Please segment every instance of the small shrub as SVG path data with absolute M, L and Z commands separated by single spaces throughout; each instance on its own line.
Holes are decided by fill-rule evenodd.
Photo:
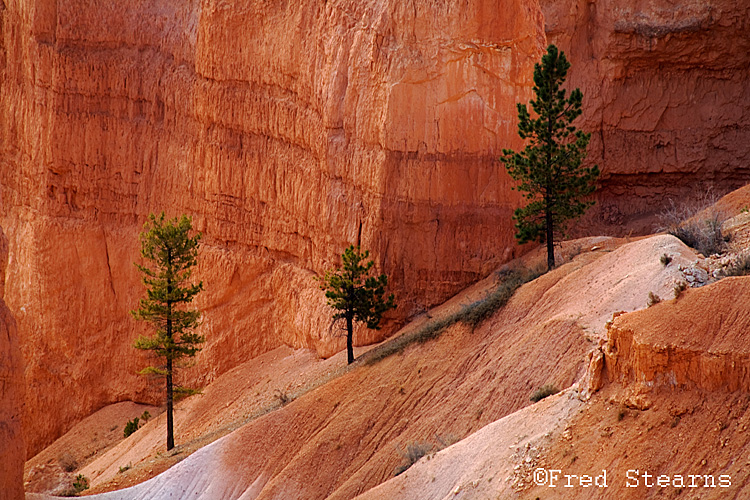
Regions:
M 659 218 L 660 222 L 658 229 L 676 237 L 695 250 L 707 257 L 714 254 L 722 254 L 726 249 L 726 240 L 721 231 L 721 227 L 726 218 L 725 214 L 715 209 L 712 205 L 719 199 L 710 189 L 696 200 L 678 206 L 670 199 L 671 206 L 660 214 Z
M 542 386 L 532 393 L 529 399 L 533 402 L 537 402 L 547 397 L 558 393 L 560 391 L 553 385 L 547 384 Z
M 140 418 L 140 419 L 144 421 L 144 422 L 149 420 L 151 417 L 151 416 L 148 410 L 144 411 Z
M 124 466 L 120 466 L 119 469 L 118 473 L 122 474 L 123 473 L 131 469 L 132 468 L 132 464 L 130 462 L 128 465 Z
M 405 462 L 405 463 L 395 469 L 394 474 L 395 476 L 399 475 L 407 470 L 424 456 L 431 452 L 435 448 L 433 444 L 426 442 L 413 442 L 408 443 L 405 450 L 398 450 Z
M 688 285 L 689 284 L 685 281 L 681 281 L 673 287 L 674 295 L 675 299 L 679 298 L 683 291 L 687 289 Z
M 413 342 L 423 343 L 439 337 L 443 330 L 455 323 L 454 318 L 450 316 L 446 318 L 438 319 L 428 323 L 413 336 Z
M 360 359 L 365 359 L 368 365 L 374 364 L 394 354 L 401 353 L 410 345 L 417 343 L 423 343 L 440 336 L 444 329 L 453 324 L 450 317 L 446 317 L 429 321 L 417 330 L 395 338 L 375 348 L 362 356 Z
M 500 284 L 484 298 L 463 307 L 459 314 L 458 320 L 475 328 L 490 317 L 507 303 L 518 288 L 545 273 L 538 268 L 523 271 L 511 270 L 500 275 Z
M 72 455 L 72 454 L 68 452 L 64 452 L 63 454 L 58 457 L 58 462 L 63 471 L 68 472 L 73 472 L 78 468 L 78 464 L 76 460 Z
M 441 435 L 436 434 L 435 436 L 437 444 L 436 451 L 439 451 L 448 447 L 454 444 L 460 440 L 451 434 Z
M 87 478 L 82 474 L 78 474 L 75 479 L 71 487 L 62 491 L 63 492 L 58 493 L 58 496 L 65 497 L 77 497 L 81 493 L 87 489 L 89 489 L 89 483 Z
M 395 477 L 407 470 L 424 456 L 430 453 L 435 453 L 459 441 L 450 434 L 443 436 L 435 434 L 436 443 L 426 442 L 428 441 L 418 442 L 414 442 L 408 443 L 405 450 L 397 449 L 404 460 L 404 464 L 396 468 L 394 472 Z
M 286 393 L 285 393 L 278 389 L 276 389 L 274 393 L 274 397 L 278 400 L 280 405 L 283 406 L 291 402 L 292 398 Z
M 75 480 L 72 485 L 76 493 L 80 493 L 89 488 L 89 482 L 87 478 L 82 474 L 78 474 Z
M 671 263 L 672 259 L 672 257 L 665 253 L 660 257 L 660 261 L 662 265 L 666 267 L 667 266 Z
M 677 237 L 687 245 L 693 248 L 703 255 L 706 256 L 723 253 L 726 248 L 726 242 L 721 233 L 721 222 L 717 218 L 712 219 L 707 219 L 701 223 L 694 221 L 681 226 L 669 233 Z
M 129 437 L 132 434 L 139 428 L 139 419 L 140 418 L 136 417 L 131 421 L 129 420 L 126 424 L 123 433 L 125 438 Z
M 660 302 L 661 302 L 661 298 L 657 295 L 652 292 L 649 292 L 647 303 L 647 306 L 650 307 Z
M 727 276 L 743 276 L 750 275 L 750 254 L 739 255 L 735 262 L 725 270 Z
M 475 328 L 480 324 L 490 317 L 498 310 L 505 305 L 518 287 L 523 283 L 520 275 L 510 275 L 498 287 L 483 298 L 470 304 L 464 306 L 460 312 L 459 321 L 470 325 Z

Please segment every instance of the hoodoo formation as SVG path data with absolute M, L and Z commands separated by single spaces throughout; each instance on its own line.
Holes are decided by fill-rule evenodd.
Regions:
M 427 321 L 432 307 L 452 297 L 477 297 L 461 291 L 531 249 L 516 246 L 511 216 L 521 199 L 498 160 L 503 147 L 519 148 L 516 103 L 532 99 L 532 71 L 550 41 L 565 51 L 572 65 L 567 86 L 582 88 L 584 112 L 575 125 L 592 134 L 588 160 L 602 169 L 596 206 L 573 232 L 611 234 L 651 231 L 654 215 L 672 199 L 684 199 L 708 186 L 721 194 L 750 181 L 750 3 L 743 0 L 688 1 L 468 0 L 464 2 L 379 0 L 134 0 L 122 3 L 73 0 L 0 0 L 0 228 L 0 414 L 0 500 L 22 498 L 22 463 L 111 403 L 161 405 L 163 388 L 136 373 L 149 362 L 131 343 L 145 329 L 129 316 L 144 292 L 136 267 L 141 229 L 148 213 L 188 214 L 203 237 L 197 275 L 206 286 L 198 301 L 207 343 L 181 381 L 193 386 L 213 386 L 227 408 L 241 399 L 247 415 L 259 415 L 279 380 L 300 391 L 306 376 L 327 381 L 346 340 L 331 329 L 329 310 L 314 278 L 332 267 L 348 244 L 363 244 L 390 281 L 398 306 L 382 331 L 361 329 L 354 337 L 359 347 L 379 342 L 413 319 Z M 650 279 L 669 294 L 678 271 L 656 261 L 670 238 L 616 249 L 623 241 L 587 242 L 585 258 L 527 288 L 506 314 L 524 324 L 519 311 L 538 303 L 549 329 L 514 331 L 515 324 L 480 328 L 491 340 L 507 327 L 532 347 L 510 359 L 516 344 L 506 335 L 491 348 L 468 326 L 451 329 L 448 344 L 425 343 L 419 355 L 439 354 L 464 382 L 453 384 L 433 360 L 421 383 L 423 364 L 405 354 L 406 364 L 389 359 L 391 374 L 402 373 L 404 381 L 391 381 L 376 368 L 355 369 L 302 400 L 246 425 L 242 439 L 263 451 L 269 428 L 277 429 L 291 455 L 242 456 L 280 469 L 217 487 L 280 494 L 291 481 L 319 496 L 349 497 L 389 480 L 397 452 L 376 445 L 434 430 L 433 420 L 457 424 L 463 437 L 504 416 L 512 427 L 528 402 L 527 388 L 555 375 L 563 390 L 582 374 L 587 352 L 606 340 L 588 330 L 610 318 L 615 305 L 629 311 L 644 307 Z M 614 402 L 617 382 L 663 369 L 642 334 L 624 328 L 633 321 L 660 316 L 657 309 L 617 321 L 610 333 L 622 352 L 596 358 L 620 378 L 605 396 Z M 353 449 L 341 438 L 334 451 L 353 476 L 305 488 L 311 465 L 333 440 L 312 451 L 287 433 L 291 425 L 317 435 L 316 425 L 359 430 L 368 438 Z M 748 387 L 729 355 L 719 365 L 676 365 L 681 377 L 710 392 L 731 372 L 735 389 Z M 367 389 L 368 398 L 390 393 L 387 406 L 399 428 L 348 421 L 369 414 L 346 382 L 379 380 L 384 383 Z M 122 476 L 120 458 L 154 451 L 155 438 L 121 454 L 114 447 L 106 464 L 86 472 L 101 482 Z M 206 401 L 188 406 L 217 432 L 229 425 L 207 391 Z M 418 425 L 410 422 L 408 388 L 419 388 L 430 404 Z M 525 336 L 561 333 L 568 343 L 546 351 Z M 203 466 L 198 458 L 139 491 L 150 490 Z M 474 381 L 489 402 L 471 401 L 472 420 L 461 414 Z M 582 402 L 557 401 L 541 408 L 563 408 L 569 423 Z M 244 449 L 229 437 L 201 453 Z M 510 378 L 499 372 L 525 361 L 529 376 Z M 385 491 L 433 474 L 426 466 L 412 477 L 392 482 Z M 702 360 L 713 344 L 698 342 L 690 355 Z M 694 253 L 680 246 L 680 266 L 693 265 Z M 583 420 L 610 403 L 600 394 Z M 607 302 L 598 303 L 592 290 L 606 282 Z M 639 273 L 616 268 L 615 250 Z M 273 361 L 262 370 L 247 363 L 265 356 Z M 240 372 L 253 381 L 242 387 L 230 378 Z M 303 362 L 284 353 L 308 348 Z M 720 284 L 731 294 L 744 278 Z M 686 297 L 707 308 L 708 294 Z M 195 441 L 201 430 L 180 421 Z M 331 424 L 318 403 L 330 404 Z M 743 193 L 732 215 L 749 202 Z M 577 323 L 586 314 L 597 317 L 591 324 Z M 541 362 L 550 364 L 548 373 L 533 370 Z M 310 412 L 300 424 L 295 408 Z M 238 385 L 257 395 L 237 396 Z M 80 427 L 67 443 L 87 435 Z M 448 395 L 430 393 L 442 386 Z

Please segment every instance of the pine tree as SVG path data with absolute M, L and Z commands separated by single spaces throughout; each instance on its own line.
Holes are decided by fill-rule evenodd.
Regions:
M 185 308 L 203 288 L 203 283 L 191 284 L 192 269 L 196 264 L 201 233 L 189 237 L 192 226 L 191 219 L 184 215 L 180 218 L 166 221 L 163 213 L 158 217 L 151 213 L 140 236 L 142 257 L 149 265 L 135 265 L 143 273 L 143 282 L 147 288 L 147 297 L 140 300 L 140 307 L 130 313 L 137 319 L 150 323 L 155 328 L 155 335 L 151 337 L 141 336 L 135 341 L 134 348 L 152 351 L 165 361 L 165 365 L 158 367 L 146 367 L 141 373 L 163 376 L 166 380 L 167 419 L 167 450 L 174 448 L 173 411 L 174 394 L 184 388 L 174 385 L 173 379 L 176 362 L 182 358 L 195 356 L 206 338 L 191 331 L 198 326 L 200 311 Z
M 355 321 L 365 323 L 368 329 L 379 329 L 382 316 L 385 312 L 396 307 L 394 303 L 394 294 L 385 297 L 385 288 L 388 282 L 387 276 L 383 274 L 377 277 L 369 276 L 374 263 L 366 260 L 369 256 L 369 250 L 362 253 L 359 246 L 352 245 L 347 248 L 342 256 L 343 266 L 333 271 L 328 271 L 322 279 L 321 289 L 324 290 L 330 306 L 336 311 L 333 317 L 334 322 L 342 319 L 346 321 L 347 339 L 347 353 L 348 365 L 354 361 L 353 348 L 353 325 Z
M 526 206 L 516 210 L 513 218 L 518 231 L 516 237 L 520 243 L 537 240 L 541 243 L 547 242 L 548 269 L 555 267 L 554 248 L 554 234 L 564 231 L 567 221 L 581 216 L 594 202 L 585 199 L 596 189 L 595 182 L 599 175 L 598 167 L 583 167 L 582 163 L 586 156 L 591 134 L 577 130 L 571 123 L 581 114 L 582 92 L 575 88 L 566 99 L 566 90 L 561 88 L 570 65 L 565 56 L 555 45 L 549 45 L 541 63 L 535 65 L 534 77 L 536 100 L 530 101 L 537 118 L 531 118 L 525 104 L 517 104 L 519 121 L 518 130 L 520 137 L 527 140 L 526 148 L 518 153 L 505 148 L 501 159 L 511 177 L 519 182 L 518 190 L 525 192 L 525 198 L 530 201 Z

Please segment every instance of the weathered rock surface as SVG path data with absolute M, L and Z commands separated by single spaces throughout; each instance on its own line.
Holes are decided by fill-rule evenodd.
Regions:
M 639 389 L 674 388 L 700 389 L 710 391 L 750 391 L 750 343 L 748 337 L 750 314 L 745 306 L 746 298 L 750 293 L 750 277 L 730 277 L 698 289 L 687 289 L 678 299 L 660 303 L 646 310 L 618 317 L 609 329 L 609 340 L 605 348 L 605 369 L 609 379 L 628 385 L 638 385 Z
M 541 0 L 548 40 L 566 51 L 572 64 L 569 81 L 572 86 L 580 87 L 584 94 L 584 113 L 576 124 L 593 134 L 589 157 L 602 168 L 602 186 L 591 222 L 617 225 L 644 214 L 658 212 L 670 198 L 679 201 L 695 197 L 709 185 L 721 194 L 746 184 L 750 179 L 750 97 L 746 89 L 750 76 L 750 4 L 744 0 L 632 1 Z
M 25 449 L 21 426 L 24 395 L 23 368 L 16 324 L 14 319 L 3 300 L 6 268 L 8 252 L 8 242 L 0 228 L 0 500 L 19 500 L 24 498 L 23 483 L 23 468 Z
M 746 459 L 750 445 L 747 429 L 750 422 L 748 347 L 748 314 L 745 305 L 750 288 L 750 277 L 724 279 L 701 288 L 687 290 L 676 300 L 664 301 L 650 308 L 630 313 L 618 313 L 607 330 L 608 340 L 602 351 L 592 351 L 587 376 L 578 381 L 578 398 L 570 390 L 512 414 L 489 425 L 451 447 L 419 462 L 405 472 L 356 498 L 543 498 L 576 499 L 582 497 L 608 499 L 648 499 L 688 491 L 709 499 L 745 498 L 748 494 Z M 642 262 L 655 261 L 661 252 L 650 246 L 670 236 L 656 236 L 627 245 L 609 255 L 621 254 L 621 273 L 638 261 L 632 253 L 640 250 Z M 568 275 L 583 285 L 584 295 L 591 293 L 589 287 L 605 278 L 605 256 L 587 267 L 599 267 L 596 280 L 588 281 L 585 269 Z M 602 478 L 606 473 L 607 485 L 579 482 L 579 477 Z M 610 286 L 606 288 L 624 305 L 628 299 Z M 559 471 L 562 478 L 551 490 L 552 471 Z M 668 484 L 654 485 L 656 475 L 668 476 Z M 642 281 L 638 295 L 644 296 L 649 284 Z M 650 283 L 666 282 L 655 273 Z M 674 273 L 679 264 L 664 265 Z M 562 487 L 571 474 L 571 487 Z M 566 299 L 558 288 L 555 298 Z M 595 308 L 587 314 L 597 317 Z
M 92 3 L 79 0 L 7 0 L 0 12 L 0 103 L 4 118 L 0 124 L 0 218 L 10 241 L 7 300 L 18 321 L 26 359 L 28 451 L 33 454 L 83 416 L 107 403 L 128 399 L 156 403 L 158 387 L 149 387 L 133 373 L 146 362 L 130 345 L 141 330 L 127 314 L 143 291 L 132 263 L 137 255 L 137 235 L 148 212 L 189 213 L 205 236 L 199 273 L 207 288 L 199 302 L 205 313 L 203 331 L 209 340 L 189 380 L 206 383 L 241 362 L 283 344 L 311 347 L 327 356 L 341 348 L 342 338 L 330 335 L 324 300 L 311 276 L 332 266 L 347 243 L 362 241 L 391 279 L 400 304 L 396 320 L 440 301 L 514 255 L 510 215 L 518 197 L 494 162 L 502 147 L 517 146 L 514 102 L 530 98 L 531 70 L 544 45 L 543 21 L 537 2 L 473 0 L 461 6 L 431 1 L 412 4 L 387 0 L 279 2 L 170 0 Z M 383 332 L 361 333 L 359 343 L 382 338 Z
M 584 406 L 571 389 L 522 409 L 490 424 L 447 449 L 419 461 L 406 472 L 356 497 L 356 500 L 375 500 L 387 498 L 392 500 L 416 498 L 434 500 L 449 498 L 468 500 L 478 498 L 518 498 L 516 491 L 529 483 L 534 470 L 545 464 L 540 459 L 549 443 L 557 439 L 567 430 L 566 426 Z

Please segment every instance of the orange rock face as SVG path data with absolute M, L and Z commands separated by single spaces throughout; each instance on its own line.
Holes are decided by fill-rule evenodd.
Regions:
M 77 0 L 8 0 L 0 13 L 0 103 L 4 118 L 0 124 L 0 221 L 8 234 L 10 249 L 6 301 L 18 320 L 26 360 L 28 452 L 33 454 L 78 419 L 107 403 L 128 399 L 157 402 L 159 390 L 134 374 L 149 361 L 130 347 L 142 328 L 127 315 L 144 291 L 132 263 L 138 256 L 137 235 L 148 212 L 189 213 L 205 236 L 199 273 L 207 291 L 199 298 L 208 343 L 187 379 L 199 384 L 260 353 L 283 344 L 310 347 L 327 356 L 342 347 L 342 339 L 329 329 L 330 314 L 312 276 L 334 266 L 347 243 L 361 242 L 390 277 L 399 302 L 395 321 L 440 301 L 514 255 L 510 215 L 518 199 L 496 161 L 502 147 L 517 146 L 515 102 L 529 99 L 531 71 L 545 44 L 541 11 L 535 0 L 473 0 L 460 6 L 431 0 L 412 4 L 383 0 L 302 1 L 291 5 L 243 0 L 146 0 L 94 3 Z M 359 343 L 381 339 L 383 332 L 360 332 Z
M 569 80 L 571 86 L 580 87 L 584 95 L 584 113 L 577 123 L 579 127 L 592 133 L 589 158 L 602 168 L 602 186 L 594 212 L 600 221 L 615 226 L 644 213 L 658 212 L 671 197 L 677 201 L 693 197 L 708 185 L 723 193 L 747 183 L 750 178 L 750 95 L 746 89 L 750 76 L 750 38 L 746 35 L 750 20 L 750 4 L 742 0 L 722 0 L 673 2 L 669 0 L 619 2 L 611 0 L 595 2 L 580 0 L 541 0 L 548 39 L 565 50 L 572 64 Z
M 8 250 L 7 240 L 0 229 L 0 500 L 19 500 L 24 498 L 23 483 L 24 441 L 21 431 L 22 409 L 24 396 L 23 369 L 15 320 L 3 300 L 4 281 Z
M 642 389 L 679 388 L 734 392 L 750 390 L 750 346 L 747 339 L 750 315 L 744 306 L 746 297 L 750 294 L 750 277 L 729 277 L 705 287 L 687 290 L 678 299 L 658 304 L 650 308 L 618 317 L 609 329 L 609 338 L 605 350 L 605 369 L 609 379 L 627 385 L 643 385 Z

